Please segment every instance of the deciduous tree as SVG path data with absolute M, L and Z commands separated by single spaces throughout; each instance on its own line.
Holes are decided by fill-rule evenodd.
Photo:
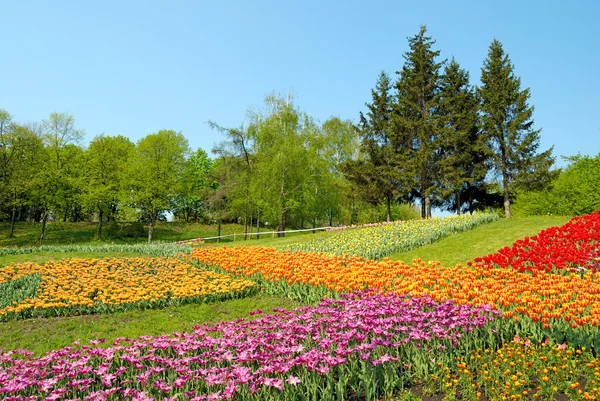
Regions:
M 151 134 L 139 140 L 131 158 L 128 173 L 129 178 L 128 197 L 133 206 L 145 211 L 149 217 L 148 243 L 152 241 L 153 232 L 159 213 L 169 210 L 174 206 L 174 201 L 180 190 L 182 176 L 185 166 L 185 160 L 189 150 L 188 140 L 180 133 L 170 130 L 162 130 L 156 133 Z
M 86 205 L 98 212 L 98 225 L 96 237 L 101 239 L 103 223 L 105 216 L 109 218 L 114 216 L 118 208 L 120 194 L 123 189 L 124 173 L 127 169 L 127 163 L 135 146 L 128 138 L 121 136 L 112 136 L 98 135 L 91 141 L 86 151 L 84 196 Z

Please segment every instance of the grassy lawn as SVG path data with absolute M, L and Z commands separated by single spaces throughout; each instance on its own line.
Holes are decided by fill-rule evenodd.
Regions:
M 389 258 L 393 260 L 401 260 L 410 264 L 414 258 L 419 258 L 425 261 L 441 261 L 442 265 L 451 266 L 468 262 L 479 256 L 484 256 L 495 252 L 503 247 L 512 245 L 516 240 L 536 234 L 543 229 L 553 226 L 560 226 L 569 221 L 570 217 L 558 216 L 537 216 L 523 218 L 503 219 L 478 227 L 472 230 L 456 234 L 443 238 L 439 242 L 406 252 L 395 254 Z
M 70 345 L 77 339 L 85 340 L 105 338 L 109 343 L 113 338 L 123 337 L 136 338 L 143 335 L 158 335 L 179 332 L 191 331 L 193 326 L 208 322 L 216 322 L 232 320 L 242 317 L 249 317 L 249 312 L 259 309 L 269 312 L 275 307 L 293 308 L 301 304 L 291 300 L 259 294 L 253 297 L 208 304 L 193 304 L 162 309 L 124 312 L 111 314 L 20 320 L 0 323 L 0 350 L 27 349 L 39 355 L 51 350 Z
M 143 243 L 147 241 L 147 226 L 139 224 L 125 224 L 120 231 L 115 231 L 113 235 L 109 235 L 109 223 L 105 224 L 104 231 L 108 236 L 102 241 L 95 241 L 94 236 L 96 232 L 97 224 L 89 222 L 66 223 L 60 222 L 48 222 L 43 245 L 81 244 L 90 243 L 98 244 L 114 242 L 119 243 Z M 157 222 L 153 235 L 154 240 L 161 241 L 174 241 L 215 236 L 217 235 L 217 226 L 194 223 L 168 222 Z M 28 222 L 16 222 L 14 238 L 7 238 L 9 231 L 10 224 L 3 221 L 0 225 L 0 246 L 9 246 L 13 245 L 26 246 L 39 246 L 40 223 Z M 224 224 L 220 234 L 224 235 L 243 232 L 243 226 L 235 224 Z
M 94 240 L 97 224 L 88 222 L 67 223 L 59 222 L 48 222 L 43 245 L 65 245 L 69 244 L 96 245 L 104 244 L 113 242 L 119 244 L 127 243 L 132 244 L 147 243 L 147 227 L 137 223 L 134 230 L 132 224 L 125 223 L 121 231 L 100 241 Z M 154 241 L 174 242 L 182 240 L 213 237 L 217 235 L 217 226 L 194 223 L 170 222 L 158 222 L 153 234 Z M 222 224 L 221 236 L 237 234 L 234 242 L 234 237 L 223 238 L 220 245 L 232 246 L 244 244 L 261 245 L 267 246 L 280 243 L 284 244 L 288 241 L 294 241 L 301 237 L 311 238 L 315 235 L 323 234 L 322 230 L 313 235 L 311 231 L 296 233 L 287 233 L 284 238 L 279 238 L 270 234 L 259 235 L 259 240 L 256 239 L 255 226 L 245 241 L 243 237 L 243 225 L 231 224 Z M 17 222 L 14 237 L 8 239 L 9 223 L 0 222 L 0 246 L 39 246 L 40 223 L 28 222 Z M 265 233 L 274 229 L 262 227 L 260 232 Z M 107 232 L 107 226 L 103 229 Z M 215 239 L 209 241 L 215 243 Z
M 239 238 L 234 242 L 230 240 L 219 243 L 211 243 L 207 246 L 238 246 L 240 245 L 255 246 L 274 247 L 283 246 L 304 241 L 309 241 L 316 238 L 321 238 L 336 234 L 336 232 L 317 231 L 313 234 L 311 231 L 296 233 L 286 233 L 285 237 L 280 237 L 268 235 L 260 236 L 257 240 L 255 234 L 250 239 L 244 240 Z

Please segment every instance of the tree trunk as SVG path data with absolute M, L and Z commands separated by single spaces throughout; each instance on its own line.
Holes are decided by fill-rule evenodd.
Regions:
M 10 232 L 9 230 L 8 238 L 12 238 L 14 235 L 14 231 L 16 216 L 16 209 L 17 208 L 13 207 L 11 217 Z
M 248 239 L 247 238 L 247 230 L 248 226 L 247 221 L 247 215 L 245 212 L 244 217 L 244 240 Z
M 316 227 L 316 218 L 313 218 L 313 220 L 312 224 L 313 228 L 312 233 L 315 234 L 316 232 L 316 230 L 314 230 Z
M 426 218 L 431 218 L 431 200 L 429 196 L 426 196 L 425 199 L 425 208 Z
M 387 222 L 391 222 L 391 201 L 390 197 L 386 197 L 386 220 Z
M 506 218 L 509 219 L 511 218 L 510 206 L 510 202 L 508 188 L 508 178 L 507 173 L 503 174 L 503 181 L 504 201 L 504 206 Z
M 248 237 L 250 239 L 252 238 L 253 220 L 253 215 L 251 215 L 249 220 L 249 224 Z
M 280 220 L 278 228 L 278 237 L 284 237 L 285 235 L 284 230 L 285 232 L 285 223 L 286 213 L 285 209 L 282 209 Z
M 457 209 L 456 210 L 457 215 L 460 216 L 461 214 L 461 202 L 460 191 L 457 191 L 456 196 Z
M 423 197 L 421 200 L 421 217 L 422 219 L 426 218 L 426 211 L 425 200 Z
M 152 241 L 152 237 L 156 219 L 156 212 L 152 212 L 151 214 L 151 218 L 149 227 L 148 236 L 148 243 L 150 244 Z
M 474 214 L 473 213 L 473 200 L 472 193 L 469 193 L 469 201 L 468 199 L 469 211 L 470 215 Z
M 102 233 L 103 216 L 103 212 L 102 208 L 99 207 L 99 221 L 97 229 L 97 239 L 101 239 Z
M 258 241 L 259 237 L 259 231 L 260 225 L 259 227 L 260 211 L 257 217 L 256 234 L 256 238 Z
M 41 223 L 42 223 L 41 228 L 39 241 L 40 245 L 42 244 L 44 237 L 45 233 L 46 225 L 48 214 L 47 212 L 43 212 Z
M 221 237 L 220 239 L 221 235 L 221 224 L 222 224 L 220 219 L 219 218 L 218 222 L 217 241 L 218 242 L 220 243 Z

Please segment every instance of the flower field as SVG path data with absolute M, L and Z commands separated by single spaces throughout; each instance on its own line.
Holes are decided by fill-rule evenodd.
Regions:
M 566 224 L 560 227 L 554 227 L 541 231 L 538 235 L 517 241 L 512 247 L 506 247 L 491 255 L 475 259 L 476 263 L 483 265 L 492 265 L 505 268 L 511 267 L 521 271 L 543 270 L 549 272 L 553 270 L 573 272 L 584 270 L 591 270 L 595 272 L 600 266 L 600 211 L 591 214 L 574 218 Z
M 42 314 L 46 304 L 49 314 L 113 310 L 130 307 L 150 307 L 222 296 L 240 296 L 261 290 L 310 303 L 294 310 L 275 308 L 272 313 L 255 312 L 251 318 L 194 327 L 194 331 L 156 337 L 122 338 L 109 345 L 94 341 L 91 345 L 76 344 L 35 358 L 25 351 L 0 352 L 0 396 L 8 400 L 247 400 L 388 400 L 417 383 L 437 400 L 600 400 L 600 272 L 596 272 L 600 257 L 599 245 L 600 213 L 575 218 L 562 227 L 553 227 L 465 265 L 443 266 L 438 262 L 376 260 L 349 254 L 349 249 L 368 250 L 359 238 L 340 237 L 315 251 L 283 250 L 262 247 L 196 248 L 180 258 L 76 260 L 44 265 L 22 264 L 0 269 L 0 307 L 5 319 Z
M 21 353 L 6 353 L 0 356 L 0 392 L 6 400 L 69 399 L 120 399 L 149 400 L 153 399 L 214 400 L 231 398 L 260 400 L 273 398 L 322 400 L 347 399 L 350 394 L 363 394 L 368 401 L 382 394 L 391 395 L 409 381 L 413 374 L 426 372 L 451 359 L 451 353 L 460 350 L 460 338 L 481 338 L 486 325 L 496 317 L 490 306 L 476 307 L 455 304 L 451 301 L 437 302 L 428 297 L 409 297 L 356 292 L 337 299 L 324 299 L 319 305 L 299 308 L 292 311 L 281 309 L 251 321 L 241 320 L 197 327 L 189 334 L 175 333 L 171 336 L 119 339 L 109 348 L 76 345 L 52 352 L 41 358 L 24 359 Z M 400 369 L 391 363 L 400 363 Z
M 350 292 L 367 287 L 382 291 L 389 290 L 399 294 L 425 294 L 437 300 L 451 299 L 459 303 L 477 305 L 489 304 L 501 309 L 506 317 L 528 317 L 534 322 L 540 322 L 543 329 L 549 330 L 560 340 L 562 334 L 574 337 L 573 330 L 582 327 L 587 331 L 591 329 L 596 336 L 586 338 L 600 338 L 596 327 L 600 321 L 600 278 L 594 271 L 568 276 L 541 271 L 533 275 L 520 272 L 513 269 L 496 269 L 488 267 L 468 266 L 443 267 L 436 263 L 427 264 L 416 260 L 411 266 L 399 261 L 375 261 L 356 257 L 333 257 L 320 254 L 283 252 L 267 248 L 216 248 L 194 250 L 192 257 L 205 264 L 215 266 L 234 275 L 250 277 L 261 275 L 266 282 L 302 283 L 309 284 L 303 298 L 310 299 L 310 291 L 314 291 L 314 287 L 324 287 L 337 292 Z
M 233 279 L 229 276 L 198 268 L 178 259 L 156 258 L 108 258 L 106 259 L 69 259 L 40 265 L 29 263 L 23 263 L 0 268 L 0 320 L 41 316 L 56 316 L 116 311 L 134 308 L 145 308 L 194 302 L 200 302 L 246 296 L 259 290 L 255 282 L 243 279 Z
M 440 389 L 447 394 L 447 399 L 454 399 L 459 392 L 463 399 L 473 400 L 479 399 L 483 393 L 490 399 L 501 400 L 527 399 L 542 400 L 555 400 L 557 395 L 566 395 L 569 400 L 596 400 L 600 395 L 600 359 L 596 357 L 585 347 L 576 349 L 566 344 L 557 345 L 548 340 L 536 345 L 529 340 L 515 337 L 515 339 L 496 350 L 488 349 L 476 349 L 464 358 L 458 357 L 456 366 L 444 368 L 441 374 L 435 378 Z
M 382 224 L 371 227 L 340 231 L 330 236 L 286 246 L 285 250 L 306 252 L 325 253 L 329 255 L 356 255 L 371 259 L 379 259 L 397 252 L 407 251 L 437 241 L 441 238 L 450 234 L 472 229 L 483 224 L 498 220 L 498 215 L 486 213 L 481 214 L 454 216 L 424 220 L 413 220 L 396 222 L 388 224 Z

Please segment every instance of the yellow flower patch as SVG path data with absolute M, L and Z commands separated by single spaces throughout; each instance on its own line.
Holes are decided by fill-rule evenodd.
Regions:
M 252 289 L 257 289 L 257 284 L 249 280 L 239 279 L 192 266 L 184 261 L 178 259 L 156 258 L 137 258 L 107 259 L 69 259 L 43 264 L 23 263 L 0 268 L 0 284 L 34 274 L 41 274 L 40 286 L 34 299 L 29 298 L 0 309 L 0 318 L 18 315 L 23 312 L 67 308 L 75 312 L 88 313 L 92 312 L 125 309 L 133 304 L 143 307 L 166 304 L 178 304 L 196 300 L 200 301 L 237 296 Z M 33 313 L 24 316 L 37 315 Z

